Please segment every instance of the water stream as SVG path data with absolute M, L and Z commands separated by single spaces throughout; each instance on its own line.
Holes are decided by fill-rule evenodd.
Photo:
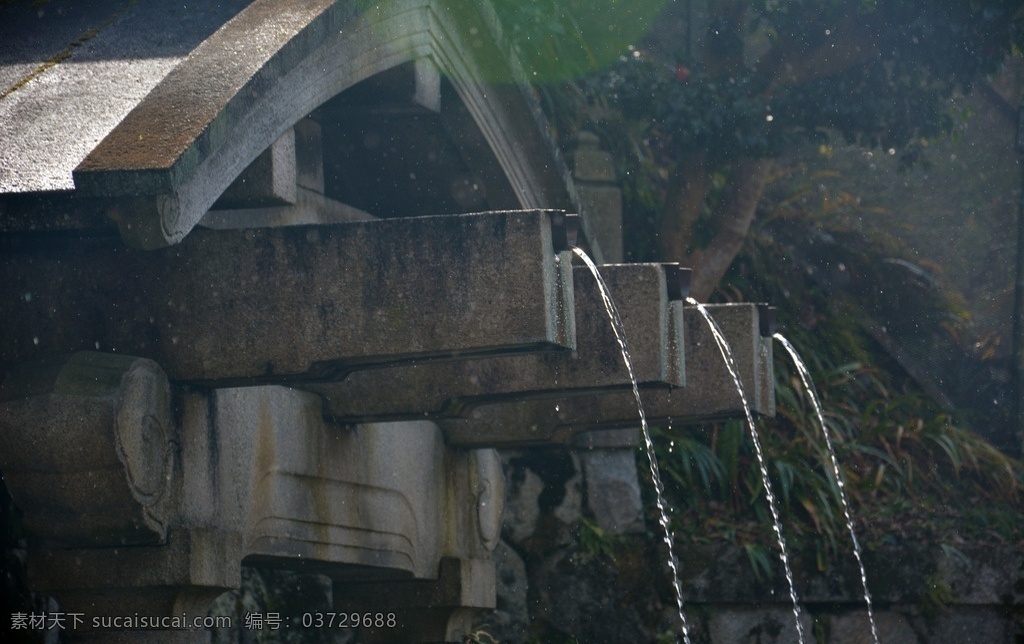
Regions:
M 800 608 L 786 544 L 782 531 L 782 524 L 775 496 L 771 486 L 766 460 L 762 446 L 736 365 L 732 351 L 720 328 L 703 304 L 692 298 L 686 298 L 689 304 L 694 305 L 707 322 L 733 380 L 741 399 L 759 466 L 762 479 L 773 520 L 773 526 L 776 536 L 780 554 L 788 584 L 795 624 L 800 644 L 804 642 L 803 629 L 800 618 Z
M 643 439 L 656 495 L 656 502 L 663 539 L 668 551 L 668 563 L 671 573 L 683 638 L 686 644 L 690 644 L 688 625 L 684 611 L 684 601 L 678 566 L 666 503 L 664 497 L 664 488 L 652 440 L 641 399 L 639 389 L 627 343 L 621 318 L 612 300 L 606 284 L 597 267 L 586 253 L 578 247 L 573 247 L 573 251 L 585 264 L 593 275 L 598 285 L 602 300 L 621 351 L 623 359 L 631 380 L 632 388 L 637 404 Z
M 847 528 L 851 537 L 854 553 L 858 566 L 869 620 L 874 643 L 879 644 L 879 639 L 873 613 L 872 601 L 868 587 L 866 571 L 863 563 L 861 549 L 855 531 L 855 527 L 850 506 L 845 490 L 845 483 L 829 433 L 825 423 L 825 419 L 820 401 L 814 389 L 810 375 L 805 363 L 791 343 L 779 333 L 772 335 L 788 352 L 794 364 L 805 389 L 810 399 L 825 440 L 837 486 L 839 498 L 843 510 Z

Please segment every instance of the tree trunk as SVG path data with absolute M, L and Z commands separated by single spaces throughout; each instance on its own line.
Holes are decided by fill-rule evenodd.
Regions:
M 695 248 L 694 232 L 697 221 L 703 210 L 711 184 L 711 174 L 707 165 L 707 153 L 702 151 L 683 158 L 674 169 L 659 221 L 658 236 L 658 248 L 659 256 L 663 261 L 684 263 L 691 255 Z
M 771 159 L 746 157 L 735 162 L 724 190 L 725 194 L 714 214 L 716 232 L 708 245 L 699 249 L 691 249 L 684 255 L 662 256 L 667 261 L 679 261 L 693 268 L 692 297 L 704 302 L 712 293 L 742 248 L 753 219 L 772 165 Z M 666 240 L 661 240 L 662 248 L 666 246 Z

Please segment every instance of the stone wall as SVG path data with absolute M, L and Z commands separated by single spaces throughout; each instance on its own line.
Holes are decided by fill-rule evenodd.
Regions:
M 592 467 L 595 454 L 585 451 L 520 451 L 503 453 L 508 484 L 503 540 L 495 551 L 498 588 L 497 609 L 479 618 L 478 628 L 502 642 L 551 641 L 621 642 L 672 641 L 679 631 L 667 567 L 653 517 L 647 516 L 646 527 L 620 521 L 627 506 L 630 517 L 642 518 L 642 509 L 625 500 L 641 498 L 639 486 L 623 496 L 617 467 Z M 1024 636 L 1024 549 L 1010 545 L 996 547 L 940 544 L 927 547 L 895 541 L 880 548 L 866 548 L 865 562 L 872 591 L 877 629 L 880 642 L 979 643 L 1016 643 Z M 744 548 L 733 542 L 681 548 L 679 555 L 687 600 L 686 613 L 692 642 L 779 644 L 798 640 L 782 566 L 777 565 L 771 581 L 756 576 Z M 794 563 L 805 641 L 845 644 L 873 641 L 853 554 L 841 552 L 843 559 L 823 574 L 799 557 Z M 603 511 L 609 496 L 618 499 L 612 512 Z

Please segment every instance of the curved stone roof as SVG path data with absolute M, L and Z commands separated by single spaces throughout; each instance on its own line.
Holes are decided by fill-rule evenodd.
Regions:
M 393 0 L 360 9 L 363 4 L 328 0 L 224 2 L 211 9 L 204 3 L 178 13 L 156 1 L 98 3 L 86 11 L 69 2 L 44 4 L 45 11 L 65 11 L 52 23 L 34 23 L 21 3 L 16 22 L 28 26 L 4 28 L 17 44 L 2 60 L 3 97 L 0 102 L 0 193 L 72 191 L 77 195 L 117 201 L 106 213 L 116 218 L 127 243 L 151 249 L 180 241 L 243 170 L 298 120 L 356 83 L 405 63 L 428 61 L 448 78 L 504 173 L 522 207 L 569 207 L 572 200 L 561 162 L 553 150 L 534 102 L 519 83 L 485 4 L 464 2 L 451 11 L 452 3 L 428 0 Z M 61 48 L 61 43 L 84 26 L 86 35 Z

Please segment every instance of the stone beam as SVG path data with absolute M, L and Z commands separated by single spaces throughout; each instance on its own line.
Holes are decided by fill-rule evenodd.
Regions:
M 127 356 L 83 352 L 19 366 L 6 373 L 0 389 L 0 465 L 8 490 L 22 509 L 32 508 L 24 517 L 25 529 L 36 538 L 65 547 L 111 547 L 160 543 L 166 540 L 172 501 L 171 481 L 175 468 L 177 436 L 170 409 L 170 386 L 162 370 L 153 361 Z
M 250 230 L 198 230 L 177 246 L 148 252 L 127 248 L 116 239 L 98 240 L 79 238 L 51 243 L 10 243 L 0 259 L 0 337 L 0 366 L 5 368 L 43 356 L 89 349 L 137 355 L 156 360 L 173 380 L 210 384 L 280 382 L 336 378 L 358 368 L 406 361 L 573 348 L 575 335 L 570 261 L 556 257 L 567 243 L 560 213 L 522 211 L 514 212 L 382 220 L 333 225 Z
M 522 401 L 485 405 L 475 408 L 466 418 L 443 419 L 440 423 L 449 444 L 468 446 L 498 446 L 514 442 L 518 444 L 559 442 L 572 444 L 585 432 L 600 428 L 631 427 L 639 424 L 639 416 L 633 392 L 615 392 L 602 395 L 574 397 L 543 401 Z M 648 422 L 688 423 L 728 418 L 742 418 L 744 414 L 739 396 L 705 321 L 695 308 L 687 306 L 684 310 L 685 329 L 686 383 L 685 388 L 644 390 L 642 397 Z M 754 414 L 773 415 L 775 410 L 771 338 L 762 336 L 759 307 L 752 304 L 726 304 L 707 307 L 720 326 L 733 351 L 748 402 Z
M 473 406 L 503 400 L 560 397 L 630 389 L 632 385 L 595 280 L 585 267 L 574 268 L 574 290 L 577 350 L 573 352 L 508 356 L 451 362 L 434 362 L 355 372 L 339 382 L 302 386 L 323 396 L 329 416 L 348 422 L 466 415 Z M 647 264 L 625 264 L 602 267 L 602 274 L 619 309 L 630 347 L 638 381 L 644 386 L 683 386 L 683 313 L 681 273 L 677 265 Z

